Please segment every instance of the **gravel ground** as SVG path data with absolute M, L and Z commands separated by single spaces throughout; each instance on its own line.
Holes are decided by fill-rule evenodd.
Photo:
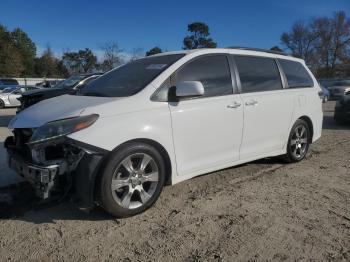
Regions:
M 30 189 L 23 183 L 0 189 L 0 256 L 2 261 L 150 261 L 224 261 L 309 260 L 350 261 L 350 126 L 337 126 L 333 120 L 334 101 L 324 105 L 324 127 L 322 139 L 312 145 L 306 160 L 299 163 L 287 165 L 277 159 L 265 159 L 203 176 L 170 187 L 166 187 L 156 205 L 145 213 L 131 218 L 119 220 L 113 219 L 100 210 L 96 210 L 89 214 L 78 211 L 70 201 L 56 205 L 38 205 L 34 203 Z M 1 126 L 10 119 L 1 112 Z M 7 174 L 8 170 L 2 166 L 0 172 L 2 176 Z M 5 156 L 1 150 L 1 165 L 4 163 Z M 1 129 L 1 142 L 6 132 Z

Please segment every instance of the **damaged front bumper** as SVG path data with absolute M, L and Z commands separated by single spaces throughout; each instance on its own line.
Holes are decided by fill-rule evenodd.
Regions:
M 59 165 L 52 165 L 43 167 L 30 164 L 27 163 L 18 155 L 14 153 L 12 154 L 8 154 L 8 166 L 14 170 L 32 184 L 33 184 L 36 191 L 36 195 L 41 198 L 45 199 L 49 198 L 49 194 L 54 185 L 56 176 L 60 167 Z
M 31 146 L 25 143 L 26 139 L 20 138 L 17 130 L 13 137 L 8 137 L 5 142 L 5 147 L 8 153 L 8 161 L 9 167 L 13 169 L 33 185 L 37 196 L 42 199 L 49 199 L 53 196 L 63 194 L 69 191 L 73 192 L 80 208 L 86 209 L 90 209 L 94 206 L 95 194 L 95 186 L 96 178 L 102 163 L 108 153 L 106 150 L 94 147 L 66 137 L 62 137 L 56 140 L 48 141 Z

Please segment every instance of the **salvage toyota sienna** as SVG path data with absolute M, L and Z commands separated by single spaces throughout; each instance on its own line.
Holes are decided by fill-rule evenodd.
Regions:
M 64 95 L 39 102 L 16 115 L 8 125 L 14 134 L 4 142 L 8 152 L 10 167 L 32 183 L 39 197 L 46 199 L 72 191 L 80 207 L 91 210 L 97 204 L 116 217 L 128 217 L 139 213 L 154 205 L 165 184 L 174 184 L 210 172 L 266 157 L 281 156 L 288 162 L 297 162 L 305 157 L 311 143 L 320 138 L 322 125 L 321 90 L 317 81 L 301 59 L 267 51 L 234 48 L 236 49 L 200 49 L 159 54 L 133 61 L 108 72 L 86 86 L 74 95 Z

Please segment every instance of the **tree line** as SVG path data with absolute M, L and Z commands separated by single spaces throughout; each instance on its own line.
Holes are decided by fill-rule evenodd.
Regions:
M 9 32 L 5 26 L 0 24 L 0 76 L 13 77 L 68 77 L 69 75 L 97 71 L 105 72 L 117 66 L 144 56 L 148 56 L 163 52 L 161 48 L 157 46 L 145 52 L 140 48 L 134 48 L 129 56 L 125 56 L 124 50 L 120 48 L 117 42 L 109 42 L 99 46 L 103 53 L 102 61 L 98 61 L 96 54 L 89 48 L 76 51 L 65 50 L 59 59 L 49 46 L 37 57 L 37 47 L 27 34 L 19 28 Z M 341 77 L 350 76 L 350 20 L 343 11 L 335 12 L 332 17 L 322 17 L 314 18 L 308 21 L 298 21 L 293 24 L 290 30 L 283 33 L 280 40 L 281 49 L 278 44 L 270 50 L 282 51 L 305 60 L 307 64 L 318 77 Z M 202 22 L 195 22 L 188 25 L 188 33 L 183 40 L 183 50 L 202 48 L 214 48 L 218 45 L 210 36 L 209 26 Z
M 327 77 L 350 76 L 350 18 L 346 16 L 346 12 L 340 11 L 334 13 L 333 17 L 322 17 L 314 18 L 306 22 L 300 21 L 295 22 L 291 29 L 287 32 L 283 33 L 281 37 L 281 42 L 284 48 L 289 51 L 292 55 L 304 59 L 313 72 L 319 77 Z

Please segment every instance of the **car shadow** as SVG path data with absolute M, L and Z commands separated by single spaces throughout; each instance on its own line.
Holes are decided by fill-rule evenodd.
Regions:
M 75 204 L 71 197 L 56 201 L 44 202 L 38 199 L 35 195 L 33 187 L 27 182 L 21 182 L 19 183 L 0 188 L 0 220 L 9 219 L 23 221 L 35 224 L 50 223 L 54 223 L 58 220 L 70 220 L 93 221 L 101 221 L 115 219 L 101 208 L 100 207 L 96 207 L 89 212 L 79 210 L 79 208 Z M 267 166 L 285 163 L 279 157 L 275 157 L 271 158 L 266 158 L 221 170 L 221 171 L 238 168 L 254 164 L 255 165 Z M 203 175 L 211 175 L 212 173 Z M 194 178 L 196 179 L 200 179 L 199 177 Z
M 89 212 L 79 210 L 77 206 L 69 199 L 58 200 L 47 202 L 40 200 L 36 197 L 32 186 L 27 182 L 23 182 L 0 188 L 0 220 L 7 219 L 17 220 L 29 222 L 34 224 L 53 223 L 57 220 L 86 220 L 90 221 L 111 220 L 111 216 L 99 207 L 97 207 L 93 210 Z

